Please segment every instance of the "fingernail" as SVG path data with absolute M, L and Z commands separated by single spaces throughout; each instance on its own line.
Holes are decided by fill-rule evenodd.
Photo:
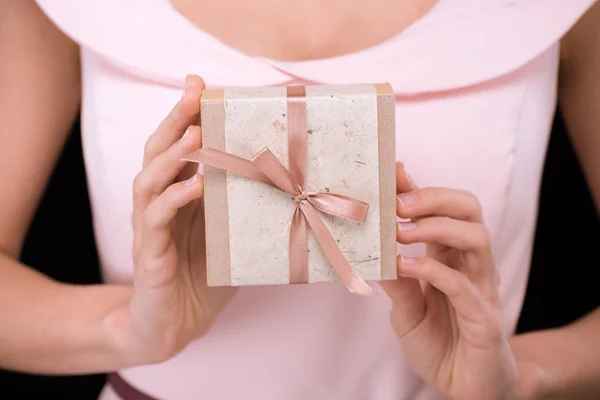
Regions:
M 183 136 L 180 138 L 179 143 L 180 144 L 182 144 L 186 139 L 187 138 L 189 137 L 189 127 L 185 132 Z
M 410 222 L 399 222 L 398 225 L 398 229 L 401 231 L 406 231 L 413 230 L 418 226 L 414 223 Z
M 401 255 L 400 258 L 402 263 L 409 264 L 415 264 L 416 262 L 417 261 L 413 258 L 407 257 Z
M 398 201 L 403 209 L 411 206 L 415 204 L 417 200 L 416 196 L 413 194 L 403 194 L 398 196 Z
M 197 179 L 197 174 L 195 174 L 187 180 L 185 181 L 185 185 L 188 186 L 190 186 L 196 183 Z

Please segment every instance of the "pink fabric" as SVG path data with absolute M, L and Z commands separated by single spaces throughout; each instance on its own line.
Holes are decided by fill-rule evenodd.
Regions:
M 132 275 L 130 214 L 132 181 L 141 165 L 144 142 L 181 94 L 186 73 L 199 73 L 211 87 L 322 83 L 391 82 L 397 94 L 397 156 L 420 185 L 446 186 L 472 191 L 480 198 L 491 234 L 500 277 L 506 331 L 513 331 L 522 303 L 530 261 L 542 167 L 556 99 L 558 41 L 594 0 L 441 0 L 430 13 L 396 37 L 369 49 L 341 57 L 303 62 L 283 62 L 246 56 L 194 27 L 171 7 L 167 0 L 37 0 L 59 27 L 81 44 L 83 69 L 82 135 L 98 246 L 106 282 L 130 282 Z M 365 297 L 351 295 L 341 284 L 243 288 L 206 337 L 189 345 L 180 355 L 160 365 L 144 366 L 122 371 L 123 376 L 139 388 L 161 399 L 401 399 L 420 400 L 440 398 L 435 391 L 421 382 L 406 366 L 389 323 L 389 302 L 385 296 Z M 423 247 L 412 246 L 401 251 L 419 253 Z M 114 398 L 110 390 L 105 390 L 104 399 Z

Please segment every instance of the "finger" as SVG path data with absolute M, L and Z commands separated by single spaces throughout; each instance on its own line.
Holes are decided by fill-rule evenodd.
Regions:
M 489 311 L 490 307 L 476 287 L 465 275 L 460 272 L 448 267 L 434 259 L 426 257 L 422 258 L 413 258 L 399 257 L 398 268 L 398 272 L 399 276 L 426 281 L 445 295 L 459 314 L 468 319 L 479 319 L 485 317 Z
M 398 222 L 397 239 L 401 244 L 424 243 L 433 243 L 462 251 L 463 262 L 461 264 L 460 272 L 464 273 L 489 301 L 496 298 L 498 287 L 498 272 L 495 266 L 491 246 L 490 234 L 483 224 L 468 222 L 442 217 L 429 217 L 410 222 Z
M 380 281 L 379 284 L 389 297 L 392 302 L 393 306 L 392 314 L 394 327 L 400 337 L 404 336 L 416 327 L 423 319 L 425 315 L 425 304 L 424 297 L 419 281 L 412 279 L 398 276 L 396 280 L 388 280 Z M 412 179 L 406 172 L 402 162 L 396 162 L 396 189 L 397 193 L 402 193 L 417 189 L 416 185 Z
M 181 138 L 188 127 L 196 122 L 199 116 L 200 110 L 200 98 L 202 91 L 205 87 L 204 83 L 199 76 L 189 75 L 186 79 L 186 87 L 183 95 L 181 99 L 161 123 L 153 134 L 147 140 L 144 152 L 144 158 L 143 165 L 145 166 L 154 158 L 168 149 L 174 143 Z
M 424 295 L 418 280 L 405 277 L 399 276 L 394 280 L 390 280 L 380 281 L 379 284 L 389 297 L 393 306 L 392 312 L 394 329 L 401 338 L 405 336 L 415 328 L 423 319 L 426 313 Z
M 477 197 L 471 193 L 466 191 L 437 187 L 428 187 L 400 194 L 397 203 L 397 215 L 402 218 L 409 219 L 435 215 L 448 217 L 456 219 L 481 223 L 483 222 L 482 209 L 481 205 Z
M 204 184 L 202 175 L 196 173 L 193 177 L 186 181 L 176 183 L 170 186 L 147 207 L 143 214 L 143 220 L 141 230 L 141 252 L 143 252 L 146 260 L 153 260 L 158 259 L 167 251 L 171 236 L 171 223 L 175 217 L 179 209 L 193 201 L 202 197 L 204 192 Z
M 463 251 L 469 251 L 478 254 L 484 254 L 491 253 L 491 240 L 489 232 L 483 224 L 473 223 L 445 217 L 439 217 L 429 217 L 409 222 L 399 222 L 397 225 L 397 238 L 398 242 L 403 244 L 424 243 L 436 243 L 448 247 Z
M 180 141 L 172 145 L 169 149 L 153 159 L 134 179 L 133 188 L 133 201 L 132 226 L 134 234 L 133 247 L 134 256 L 139 251 L 140 243 L 140 231 L 142 216 L 146 208 L 154 198 L 164 191 L 180 175 L 183 169 L 190 166 L 180 161 L 181 157 L 197 149 L 201 146 L 201 128 L 197 126 L 190 126 Z M 195 172 L 187 176 L 192 177 Z M 197 171 L 197 166 L 191 166 L 196 168 Z
M 201 147 L 201 128 L 197 126 L 190 126 L 180 141 L 173 144 L 164 152 L 154 158 L 136 177 L 133 184 L 134 206 L 137 210 L 143 211 L 154 197 L 163 192 L 171 184 L 187 164 L 180 161 L 182 157 L 196 150 Z
M 404 165 L 402 162 L 396 162 L 396 190 L 398 194 L 411 191 L 417 189 L 417 187 L 412 178 L 406 173 Z

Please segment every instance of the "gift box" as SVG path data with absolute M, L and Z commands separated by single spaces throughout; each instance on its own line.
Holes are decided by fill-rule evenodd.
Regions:
M 209 286 L 237 286 L 329 282 L 342 282 L 352 292 L 371 295 L 373 290 L 363 281 L 396 279 L 395 95 L 389 84 L 361 84 L 357 85 L 335 85 L 210 89 L 204 90 L 201 99 L 202 148 L 184 159 L 202 164 L 205 183 L 204 203 L 207 256 L 207 277 Z

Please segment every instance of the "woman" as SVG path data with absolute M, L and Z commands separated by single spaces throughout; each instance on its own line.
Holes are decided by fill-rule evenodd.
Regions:
M 511 337 L 522 302 L 530 258 L 542 164 L 556 98 L 559 58 L 565 63 L 559 91 L 573 136 L 596 197 L 600 200 L 600 169 L 593 161 L 600 153 L 597 137 L 598 118 L 600 10 L 595 6 L 558 47 L 560 39 L 592 5 L 594 0 L 492 0 L 488 1 L 432 0 L 319 2 L 142 0 L 36 2 L 2 0 L 0 14 L 1 68 L 0 120 L 2 136 L 0 181 L 8 188 L 0 196 L 0 317 L 0 364 L 6 368 L 37 373 L 68 374 L 118 370 L 100 398 L 221 399 L 254 398 L 273 399 L 536 399 L 551 395 L 581 398 L 597 393 L 600 370 L 597 351 L 598 312 L 564 329 Z M 400 224 L 399 280 L 380 283 L 387 295 L 359 299 L 335 284 L 231 289 L 205 287 L 202 215 L 198 210 L 203 191 L 203 178 L 184 167 L 179 158 L 201 146 L 198 112 L 203 79 L 190 73 L 200 74 L 210 87 L 391 81 L 397 100 L 398 216 L 413 221 Z M 81 101 L 84 149 L 96 234 L 106 284 L 86 288 L 55 283 L 17 262 L 24 234 Z

